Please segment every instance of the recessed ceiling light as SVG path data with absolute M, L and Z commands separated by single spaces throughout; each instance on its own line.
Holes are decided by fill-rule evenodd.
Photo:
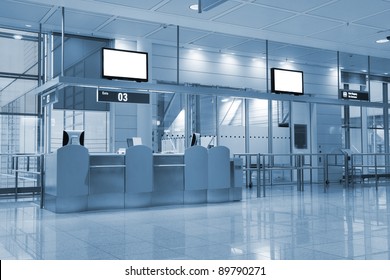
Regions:
M 17 40 L 20 40 L 24 37 L 22 35 L 16 34 L 12 36 L 14 37 L 13 38 Z
M 388 37 L 382 39 L 376 40 L 376 43 L 381 44 L 386 43 L 390 41 L 390 36 L 386 36 Z
M 33 26 L 30 24 L 26 24 L 25 27 L 30 28 Z
M 190 9 L 196 11 L 198 11 L 198 6 L 199 8 L 198 4 L 193 4 L 189 6 Z

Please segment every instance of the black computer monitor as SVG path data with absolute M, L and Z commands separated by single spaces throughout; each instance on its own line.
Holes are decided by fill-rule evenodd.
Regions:
M 198 133 L 193 133 L 192 136 L 191 142 L 191 146 L 199 145 L 200 138 L 200 134 Z
M 63 133 L 63 143 L 62 141 L 63 146 L 70 145 L 80 145 L 84 146 L 84 131 L 82 130 L 64 130 Z

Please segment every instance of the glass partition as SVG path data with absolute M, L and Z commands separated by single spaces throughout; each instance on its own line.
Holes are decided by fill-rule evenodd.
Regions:
M 186 139 L 186 96 L 178 93 L 163 93 L 155 95 L 155 102 L 153 110 L 154 121 L 153 136 L 153 148 L 154 152 L 171 153 L 183 153 L 186 145 L 185 143 Z
M 229 147 L 231 155 L 235 153 L 245 153 L 245 101 L 243 98 L 231 97 L 218 97 L 218 133 L 219 131 L 218 145 Z
M 50 152 L 53 152 L 62 146 L 63 130 L 85 130 L 85 137 L 84 144 L 86 148 L 88 148 L 89 152 L 110 152 L 110 143 L 109 139 L 110 123 L 109 112 L 73 110 L 60 110 L 52 110 L 51 114 L 50 133 Z
M 367 125 L 368 153 L 384 153 L 384 129 L 383 108 L 367 108 Z
M 189 129 L 189 134 L 196 133 L 200 133 L 200 143 L 197 143 L 207 148 L 217 146 L 217 122 L 216 118 L 217 116 L 216 112 L 217 108 L 217 98 L 214 96 L 207 96 L 193 95 L 188 97 L 189 99 L 190 120 L 191 126 Z
M 304 77 L 304 95 L 325 98 L 338 98 L 338 91 L 337 86 L 338 82 L 337 73 L 337 52 L 319 49 L 275 42 L 268 42 L 268 52 L 269 68 L 278 68 L 303 71 Z M 271 88 L 270 83 L 268 88 Z
M 248 122 L 249 130 L 249 153 L 262 153 L 264 154 L 269 153 L 268 142 L 269 135 L 268 131 L 269 123 L 268 112 L 269 112 L 268 108 L 269 100 L 253 99 L 249 99 L 248 102 L 249 118 Z

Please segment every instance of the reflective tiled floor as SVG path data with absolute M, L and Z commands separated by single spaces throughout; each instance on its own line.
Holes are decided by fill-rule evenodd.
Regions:
M 311 259 L 390 259 L 390 187 L 382 186 L 378 188 L 365 186 L 345 189 L 341 186 L 331 186 L 328 192 L 324 193 L 322 186 L 306 187 L 305 192 L 297 192 L 296 187 L 282 186 L 269 189 L 265 198 L 253 198 L 253 193 L 244 191 L 244 200 L 240 202 L 219 204 L 159 207 L 140 209 L 104 211 L 69 214 L 55 214 L 39 208 L 33 201 L 0 201 L 0 259 L 159 259 L 288 259 L 306 260 Z

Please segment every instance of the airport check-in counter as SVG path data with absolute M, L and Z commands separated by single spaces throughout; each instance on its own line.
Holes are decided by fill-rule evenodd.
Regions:
M 195 146 L 187 149 L 184 154 L 153 154 L 150 148 L 142 145 L 127 148 L 125 155 L 104 153 L 98 154 L 89 154 L 87 149 L 78 145 L 63 146 L 54 153 L 46 155 L 45 168 L 45 183 L 44 208 L 54 212 L 73 212 L 93 210 L 144 207 L 164 205 L 174 205 L 200 203 L 237 201 L 242 199 L 242 162 L 238 159 L 229 159 L 229 150 L 225 147 L 216 147 L 209 150 L 200 146 Z

